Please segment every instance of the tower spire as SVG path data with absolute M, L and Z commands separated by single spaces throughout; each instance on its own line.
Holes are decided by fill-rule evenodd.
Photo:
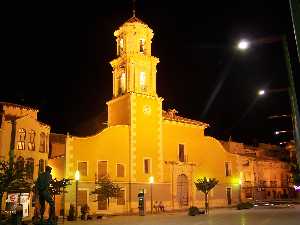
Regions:
M 133 0 L 133 5 L 132 3 L 133 9 L 133 17 L 135 17 L 136 10 L 135 6 L 136 0 Z

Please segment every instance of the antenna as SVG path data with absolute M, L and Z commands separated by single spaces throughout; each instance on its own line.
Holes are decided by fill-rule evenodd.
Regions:
M 133 13 L 133 17 L 135 17 L 136 9 L 135 5 L 136 7 L 136 0 L 132 0 Z

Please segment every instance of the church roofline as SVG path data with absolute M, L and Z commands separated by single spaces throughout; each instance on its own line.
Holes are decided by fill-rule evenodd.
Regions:
M 23 108 L 25 109 L 34 111 L 39 112 L 39 109 L 35 107 L 20 105 L 18 104 L 6 102 L 0 102 L 0 105 L 6 106 L 19 108 Z
M 148 25 L 140 19 L 135 16 L 132 16 L 132 17 L 128 19 L 125 23 L 140 23 L 146 25 Z
M 185 117 L 177 116 L 176 113 L 172 112 L 172 110 L 167 112 L 163 110 L 162 115 L 163 113 L 163 119 L 166 120 L 174 121 L 188 124 L 196 125 L 200 126 L 204 126 L 205 128 L 209 127 L 209 124 L 204 123 L 199 121 L 186 118 Z
M 114 32 L 116 33 L 114 33 L 116 37 L 116 35 L 120 29 L 121 28 L 127 24 L 136 24 L 134 23 L 140 24 L 146 27 L 151 30 L 152 33 L 154 31 L 143 21 L 135 16 L 133 16 L 127 20 L 119 26 L 119 28 Z

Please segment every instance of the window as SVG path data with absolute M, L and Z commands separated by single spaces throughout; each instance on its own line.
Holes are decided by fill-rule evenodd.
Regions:
M 262 181 L 262 185 L 263 187 L 267 187 L 267 181 Z
M 107 161 L 98 161 L 98 179 L 104 176 L 107 176 Z
M 87 192 L 87 190 L 78 190 L 78 205 L 81 206 L 85 204 L 87 204 L 87 195 L 88 197 Z
M 117 43 L 117 55 L 120 55 L 123 51 L 124 45 L 124 41 L 122 38 L 118 40 L 120 41 Z
M 125 175 L 124 169 L 124 165 L 120 164 L 117 164 L 117 177 L 124 177 Z
M 48 147 L 49 139 L 49 135 L 46 135 L 45 140 L 45 150 L 48 154 L 48 149 L 49 151 Z
M 28 158 L 27 161 L 25 169 L 26 167 L 26 175 L 29 179 L 33 179 L 34 169 L 34 159 L 32 158 Z
M 145 49 L 145 39 L 140 39 L 140 53 L 144 53 Z
M 26 130 L 24 128 L 20 128 L 19 130 L 18 128 L 18 136 L 17 149 L 20 150 L 25 150 L 25 144 L 26 134 Z
M 87 162 L 78 162 L 78 168 L 77 166 L 79 173 L 80 171 L 80 175 L 83 176 L 87 176 Z
M 184 148 L 184 144 L 179 144 L 179 161 L 181 162 L 185 162 Z
M 122 73 L 120 78 L 119 85 L 119 94 L 124 94 L 126 90 L 126 74 L 124 73 Z
M 44 166 L 45 163 L 43 159 L 40 159 L 39 162 L 39 173 L 44 172 L 44 170 L 45 164 Z
M 21 171 L 21 173 L 24 169 L 24 166 L 25 162 L 23 157 L 21 156 L 20 155 L 17 159 L 16 163 L 16 167 L 17 171 Z
M 117 198 L 117 205 L 125 205 L 125 191 L 123 190 L 121 190 L 119 196 Z
M 270 186 L 273 187 L 277 187 L 277 181 L 270 181 Z
M 151 170 L 150 159 L 144 159 L 144 172 L 145 174 L 149 174 Z
M 141 91 L 147 91 L 146 84 L 146 79 L 145 72 L 141 72 L 140 75 L 140 83 Z
M 31 130 L 27 133 L 29 134 L 28 149 L 29 150 L 30 150 L 34 151 L 35 149 L 35 131 L 33 130 Z
M 245 166 L 249 166 L 249 160 L 244 160 L 246 161 L 243 161 L 242 165 Z
M 225 176 L 231 176 L 231 171 L 232 173 L 231 168 L 231 163 L 229 162 L 225 162 Z
M 46 148 L 45 149 L 46 145 L 46 136 L 44 132 L 43 131 L 40 135 L 40 142 L 39 151 L 41 152 L 45 152 Z
M 124 41 L 122 37 L 120 40 L 120 49 L 123 50 L 124 46 Z
M 252 188 L 245 188 L 245 197 L 248 198 L 252 198 Z

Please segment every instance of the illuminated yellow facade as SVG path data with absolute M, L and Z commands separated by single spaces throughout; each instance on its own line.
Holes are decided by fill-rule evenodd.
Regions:
M 13 151 L 15 161 L 23 162 L 23 165 L 30 165 L 32 169 L 28 177 L 29 181 L 33 181 L 37 179 L 39 171 L 44 171 L 45 167 L 48 163 L 49 142 L 50 126 L 39 121 L 38 120 L 38 109 L 5 102 L 0 102 L 0 160 L 9 161 L 9 152 L 12 146 L 14 146 Z M 29 199 L 30 204 L 25 207 L 29 210 L 23 215 L 33 216 L 33 210 L 31 202 L 34 196 L 30 192 Z M 3 202 L 2 209 L 5 209 L 6 196 L 4 194 L 2 204 Z M 11 139 L 13 132 L 15 135 L 15 140 Z
M 239 173 L 236 169 L 236 156 L 225 151 L 223 147 L 216 139 L 204 135 L 204 131 L 208 124 L 178 116 L 176 110 L 163 111 L 162 106 L 163 99 L 156 94 L 156 67 L 159 59 L 151 55 L 151 47 L 153 32 L 147 25 L 136 17 L 132 17 L 127 21 L 114 33 L 117 45 L 117 58 L 111 61 L 113 84 L 113 98 L 107 102 L 108 110 L 108 127 L 94 136 L 84 137 L 67 136 L 65 145 L 64 168 L 56 168 L 56 170 L 64 170 L 66 177 L 74 178 L 75 171 L 78 169 L 81 173 L 79 185 L 79 204 L 87 203 L 91 208 L 91 213 L 104 212 L 120 213 L 137 211 L 138 207 L 137 196 L 141 190 L 145 190 L 146 208 L 150 209 L 150 200 L 151 196 L 149 180 L 150 176 L 154 177 L 152 192 L 153 201 L 162 201 L 167 209 L 187 207 L 192 205 L 203 206 L 203 194 L 196 191 L 194 183 L 196 179 L 204 176 L 218 179 L 219 183 L 210 195 L 210 206 L 227 206 L 238 202 Z M 122 186 L 124 197 L 110 200 L 109 208 L 105 202 L 95 202 L 97 196 L 89 195 L 95 189 L 95 179 L 103 175 L 109 175 L 112 180 Z M 66 211 L 70 204 L 75 204 L 75 185 L 71 186 L 65 200 Z M 50 160 L 50 165 L 56 166 L 58 159 Z

